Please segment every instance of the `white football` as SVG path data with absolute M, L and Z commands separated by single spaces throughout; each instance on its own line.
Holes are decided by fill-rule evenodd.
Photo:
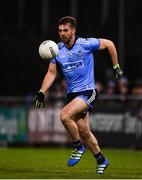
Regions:
M 58 46 L 54 41 L 50 40 L 46 40 L 42 42 L 39 47 L 39 54 L 41 57 L 42 58 L 46 60 L 50 60 L 57 56 L 59 50 Z

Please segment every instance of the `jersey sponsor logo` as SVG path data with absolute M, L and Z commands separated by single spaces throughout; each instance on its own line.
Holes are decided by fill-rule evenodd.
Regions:
M 63 63 L 63 65 L 65 72 L 71 71 L 75 69 L 79 69 L 84 67 L 84 64 L 82 60 L 80 61 L 79 61 L 68 63 Z

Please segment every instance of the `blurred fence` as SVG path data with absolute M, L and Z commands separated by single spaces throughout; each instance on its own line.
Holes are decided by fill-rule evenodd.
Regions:
M 50 145 L 48 144 L 57 145 L 68 145 L 71 141 L 65 129 L 60 121 L 60 110 L 64 103 L 64 99 L 47 99 L 46 105 L 44 109 L 37 109 L 33 106 L 32 101 L 32 97 L 28 98 L 22 97 L 0 97 L 0 146 L 7 145 Z M 111 97 L 100 95 L 96 103 L 95 110 L 90 115 L 90 126 L 93 132 L 97 136 L 100 146 L 123 147 L 129 147 L 142 148 L 142 98 L 140 95 L 139 97 L 129 96 L 127 98 L 122 96 L 115 96 Z

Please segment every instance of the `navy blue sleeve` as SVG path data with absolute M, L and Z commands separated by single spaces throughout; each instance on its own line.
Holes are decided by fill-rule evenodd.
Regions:
M 51 63 L 56 64 L 57 62 L 56 56 L 55 58 L 54 58 L 50 61 Z

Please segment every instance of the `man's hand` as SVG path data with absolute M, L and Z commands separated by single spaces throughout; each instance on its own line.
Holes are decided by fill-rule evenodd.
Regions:
M 117 64 L 113 66 L 113 69 L 114 75 L 117 80 L 121 78 L 123 76 L 123 72 L 120 67 L 119 64 Z
M 43 92 L 40 91 L 36 93 L 35 104 L 36 107 L 39 108 L 43 108 L 44 106 L 44 98 L 45 96 Z

